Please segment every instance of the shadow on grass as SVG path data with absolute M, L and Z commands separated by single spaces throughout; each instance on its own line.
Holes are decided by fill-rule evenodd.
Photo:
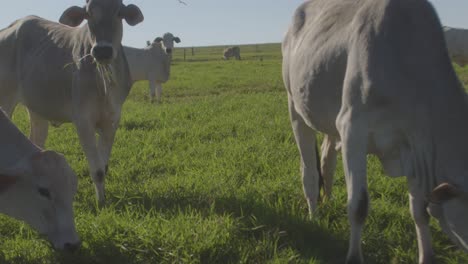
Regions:
M 137 263 L 133 256 L 124 251 L 111 240 L 101 241 L 88 245 L 85 249 L 84 247 L 73 253 L 56 252 L 56 257 L 57 263 L 75 264 L 110 263 Z
M 347 250 L 348 241 L 331 233 L 331 231 L 322 229 L 317 223 L 306 219 L 305 214 L 293 215 L 286 211 L 284 207 L 276 208 L 258 200 L 254 193 L 241 199 L 234 197 L 219 197 L 208 199 L 201 194 L 194 196 L 182 195 L 180 190 L 176 195 L 168 195 L 158 197 L 140 196 L 131 200 L 133 206 L 138 205 L 147 210 L 154 209 L 162 213 L 174 213 L 195 210 L 206 216 L 214 214 L 233 216 L 241 221 L 242 230 L 240 236 L 247 240 L 259 240 L 263 238 L 265 234 L 277 231 L 284 235 L 279 238 L 277 251 L 287 247 L 299 253 L 299 260 L 308 262 L 312 259 L 328 264 L 339 263 L 344 263 Z M 221 258 L 224 263 L 238 263 L 241 259 L 237 259 L 242 252 L 235 254 L 231 251 L 229 256 L 213 256 L 218 262 Z M 125 203 L 116 204 L 117 201 L 110 197 L 109 202 L 116 211 L 127 211 Z M 376 259 L 365 258 L 368 263 L 379 263 Z M 206 263 L 216 263 L 208 259 Z

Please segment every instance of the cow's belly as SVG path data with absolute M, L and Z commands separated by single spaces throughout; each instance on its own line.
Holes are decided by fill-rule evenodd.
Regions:
M 58 124 L 72 122 L 72 109 L 71 100 L 64 100 L 63 96 L 50 94 L 50 90 L 43 90 L 39 85 L 37 93 L 33 93 L 21 94 L 21 103 L 25 105 L 28 109 L 45 119 Z M 41 90 L 43 93 L 40 94 Z
M 37 70 L 35 75 L 24 75 L 25 77 L 20 82 L 20 100 L 26 107 L 46 120 L 62 123 L 71 122 L 72 114 L 72 99 L 71 92 L 72 82 L 64 70 L 61 74 L 52 75 L 49 73 L 40 74 L 42 70 Z

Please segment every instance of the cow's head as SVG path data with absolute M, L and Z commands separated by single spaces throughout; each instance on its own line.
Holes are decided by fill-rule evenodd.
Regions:
M 79 248 L 80 242 L 75 227 L 73 208 L 73 202 L 74 196 L 77 190 L 77 178 L 75 174 L 72 170 L 63 156 L 53 151 L 42 151 L 34 154 L 30 157 L 26 157 L 17 167 L 0 175 L 0 208 L 8 215 L 26 222 L 48 238 L 56 249 L 60 249 L 73 250 Z
M 163 49 L 166 53 L 167 54 L 171 55 L 174 48 L 174 42 L 178 43 L 182 42 L 181 41 L 179 37 L 175 37 L 174 35 L 170 33 L 166 33 L 163 37 L 157 37 L 154 41 L 154 43 L 158 43 L 162 45 Z
M 143 21 L 143 14 L 137 6 L 131 4 L 127 6 L 122 3 L 122 0 L 86 0 L 86 5 L 83 7 L 74 6 L 67 9 L 62 15 L 59 21 L 64 24 L 73 27 L 79 26 L 85 18 L 88 22 L 87 25 L 89 28 L 90 38 L 93 43 L 91 54 L 98 63 L 109 64 L 116 56 L 122 41 L 123 31 L 122 19 L 125 19 L 129 25 L 134 26 Z
M 442 183 L 433 190 L 430 198 L 429 211 L 431 215 L 438 219 L 442 229 L 452 240 L 456 244 L 466 251 L 468 251 L 468 193 L 457 186 L 447 183 Z

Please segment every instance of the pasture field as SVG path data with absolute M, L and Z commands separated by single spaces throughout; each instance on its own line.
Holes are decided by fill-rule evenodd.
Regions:
M 190 60 L 183 62 L 182 48 L 176 51 L 171 80 L 164 86 L 164 100 L 162 104 L 149 104 L 147 83 L 142 82 L 135 85 L 123 109 L 123 114 L 110 162 L 110 174 L 106 179 L 108 205 L 102 209 L 96 207 L 94 189 L 88 172 L 86 160 L 72 125 L 66 124 L 58 128 L 51 127 L 46 147 L 64 153 L 79 177 L 79 188 L 74 204 L 77 228 L 83 242 L 81 249 L 72 254 L 56 252 L 28 226 L 4 216 L 0 216 L 0 263 L 217 263 L 343 263 L 347 250 L 349 227 L 346 212 L 346 196 L 341 159 L 337 168 L 333 199 L 321 205 L 315 218 L 309 220 L 300 178 L 299 157 L 288 118 L 286 93 L 281 80 L 281 57 L 279 44 L 241 46 L 243 61 L 221 61 L 221 51 L 224 47 L 197 48 L 195 56 L 187 56 Z M 370 155 L 368 165 L 371 208 L 363 237 L 363 249 L 367 263 L 417 263 L 417 246 L 414 226 L 408 209 L 407 190 L 405 179 L 392 179 L 384 176 L 379 162 Z M 438 262 L 450 264 L 468 263 L 468 256 L 456 249 L 432 221 L 433 239 Z M 26 111 L 21 106 L 14 115 L 15 122 L 26 134 L 29 128 Z M 465 83 L 468 78 L 467 70 L 456 68 Z

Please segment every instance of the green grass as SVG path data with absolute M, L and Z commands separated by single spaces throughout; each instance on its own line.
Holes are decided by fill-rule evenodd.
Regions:
M 243 61 L 220 61 L 222 47 L 196 49 L 196 57 L 184 62 L 180 57 L 180 49 L 176 54 L 171 79 L 164 87 L 164 102 L 159 105 L 149 104 L 147 83 L 141 82 L 134 87 L 123 109 L 123 115 L 110 162 L 110 174 L 107 178 L 108 206 L 101 210 L 96 208 L 94 190 L 88 173 L 87 164 L 73 127 L 69 125 L 51 129 L 46 147 L 64 153 L 79 177 L 79 190 L 75 200 L 76 224 L 84 245 L 79 251 L 70 255 L 56 252 L 28 226 L 7 217 L 1 217 L 0 232 L 0 263 L 278 263 L 343 263 L 347 249 L 349 230 L 346 212 L 346 195 L 341 160 L 337 169 L 333 200 L 321 205 L 316 218 L 309 220 L 300 180 L 299 157 L 288 118 L 286 94 L 281 79 L 281 57 L 279 45 L 266 45 L 241 47 L 245 52 Z M 383 175 L 379 162 L 374 157 L 369 157 L 369 182 L 372 208 L 364 231 L 363 248 L 367 263 L 417 263 L 417 248 L 415 232 L 408 208 L 406 185 L 404 179 L 392 179 Z M 452 245 L 433 221 L 432 226 L 435 249 L 439 263 L 468 263 L 468 257 Z M 15 123 L 24 131 L 28 131 L 27 115 L 21 107 L 14 116 Z M 458 69 L 463 80 L 468 77 L 466 69 Z

